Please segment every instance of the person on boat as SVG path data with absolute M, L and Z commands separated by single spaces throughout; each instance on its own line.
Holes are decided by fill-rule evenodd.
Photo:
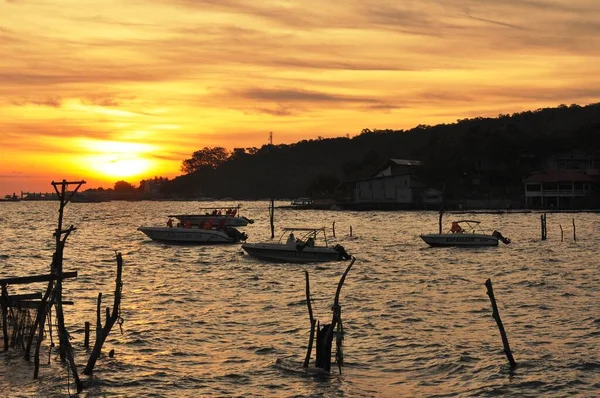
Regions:
M 308 238 L 306 244 L 309 247 L 313 248 L 315 244 L 315 240 L 312 236 Z
M 204 225 L 204 229 L 208 229 L 206 230 L 212 229 L 212 221 L 209 219 Z
M 217 209 L 214 209 L 212 213 L 212 215 L 217 215 Z
M 454 221 L 452 224 L 450 231 L 453 233 L 462 233 L 463 231 L 462 227 L 460 226 L 458 222 Z
M 234 217 L 236 215 L 237 209 L 232 209 L 231 213 L 230 214 L 231 217 Z
M 191 223 L 190 219 L 186 219 L 184 223 L 184 227 L 187 228 L 191 228 Z
M 173 221 L 172 219 L 168 219 L 167 223 L 167 227 L 172 228 L 173 226 Z
M 289 246 L 295 246 L 296 244 L 296 240 L 294 235 L 292 231 L 288 237 L 286 244 Z

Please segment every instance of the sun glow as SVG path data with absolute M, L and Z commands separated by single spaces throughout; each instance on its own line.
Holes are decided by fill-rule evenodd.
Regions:
M 147 144 L 112 141 L 81 140 L 80 144 L 87 149 L 86 164 L 88 168 L 95 173 L 105 177 L 120 178 L 127 178 L 141 176 L 147 174 L 150 170 L 154 168 L 153 161 L 149 158 L 151 153 L 157 150 L 155 146 Z

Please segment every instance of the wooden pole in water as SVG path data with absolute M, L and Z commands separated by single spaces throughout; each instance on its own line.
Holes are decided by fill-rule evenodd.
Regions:
M 350 224 L 350 237 L 352 237 L 353 233 L 352 227 Z
M 89 348 L 89 340 L 90 326 L 90 322 L 86 321 L 85 324 L 85 329 L 84 342 L 84 346 L 86 349 Z
M 576 231 L 575 220 L 573 217 L 572 221 L 573 225 L 573 238 L 575 242 L 576 240 Z
M 117 274 L 115 284 L 115 289 L 113 307 L 112 312 L 106 321 L 106 323 L 102 329 L 97 331 L 97 337 L 93 349 L 83 373 L 87 375 L 91 375 L 96 362 L 101 352 L 102 347 L 113 326 L 118 320 L 120 325 L 122 322 L 120 315 L 120 307 L 122 287 L 122 270 L 123 262 L 121 253 L 117 253 L 116 259 L 117 261 Z M 100 321 L 100 306 L 101 292 L 98 297 L 97 318 L 98 324 Z
M 269 210 L 270 218 L 271 238 L 272 239 L 274 239 L 275 236 L 274 231 L 274 200 L 272 197 L 270 201 L 270 206 Z
M 561 232 L 561 242 L 563 242 L 563 239 L 564 235 L 562 226 L 559 224 L 559 225 Z
M 2 325 L 3 335 L 4 347 L 4 351 L 8 351 L 9 347 L 8 334 L 7 320 L 8 306 L 8 294 L 5 283 L 1 285 L 1 295 L 0 299 L 2 315 Z
M 506 355 L 510 365 L 511 370 L 516 368 L 517 365 L 512 355 L 509 344 L 498 310 L 495 299 L 491 280 L 487 278 L 485 285 L 487 288 L 487 294 L 489 297 L 491 302 L 493 313 L 492 311 L 492 316 L 495 320 L 499 329 L 504 347 L 504 351 Z
M 439 212 L 439 218 L 438 222 L 439 226 L 439 234 L 442 234 L 442 220 L 444 211 L 442 207 Z
M 308 367 L 310 360 L 314 338 L 315 331 L 316 321 L 313 316 L 310 296 L 310 292 L 309 275 L 307 271 L 305 271 L 306 289 L 306 297 L 309 316 L 311 326 L 309 339 L 307 351 L 304 362 L 303 367 L 306 368 Z
M 335 230 L 335 221 L 333 221 L 332 226 L 332 233 L 333 237 L 336 237 Z

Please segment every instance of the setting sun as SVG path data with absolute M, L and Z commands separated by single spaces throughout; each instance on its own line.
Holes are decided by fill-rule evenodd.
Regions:
M 152 161 L 145 156 L 157 149 L 154 145 L 135 143 L 129 143 L 114 141 L 81 140 L 79 143 L 88 153 L 86 162 L 91 172 L 97 174 L 101 177 L 122 178 L 138 177 L 148 174 L 153 165 Z

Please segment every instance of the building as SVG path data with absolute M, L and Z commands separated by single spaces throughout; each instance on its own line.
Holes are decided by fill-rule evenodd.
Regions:
M 408 208 L 423 204 L 423 194 L 427 191 L 427 200 L 431 203 L 441 202 L 441 196 L 437 198 L 432 197 L 432 192 L 418 176 L 418 172 L 422 167 L 422 163 L 416 160 L 390 159 L 371 173 L 367 178 L 343 182 L 337 189 L 342 191 L 346 203 L 354 205 L 353 207 L 374 208 Z
M 594 208 L 598 206 L 598 195 L 600 192 L 600 176 L 597 170 L 546 170 L 533 173 L 524 180 L 525 186 L 525 204 L 527 208 L 577 209 L 590 208 Z

